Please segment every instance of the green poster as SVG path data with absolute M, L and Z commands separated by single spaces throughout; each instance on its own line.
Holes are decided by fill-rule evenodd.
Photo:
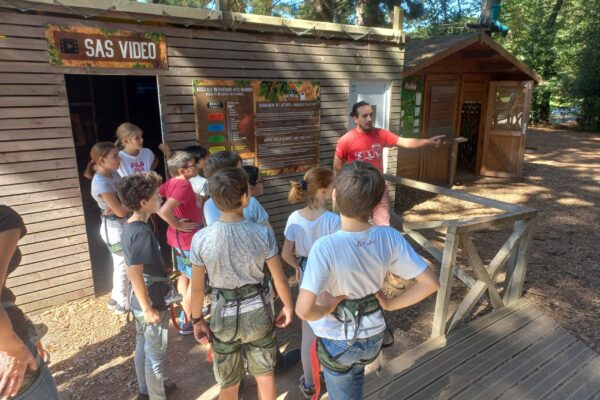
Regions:
M 421 136 L 421 131 L 423 92 L 423 80 L 419 77 L 409 77 L 404 80 L 401 95 L 401 123 L 400 132 L 402 137 L 417 138 Z

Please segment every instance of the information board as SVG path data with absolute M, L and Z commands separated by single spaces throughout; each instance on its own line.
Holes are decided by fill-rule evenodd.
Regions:
M 404 78 L 401 96 L 401 123 L 400 132 L 402 137 L 415 138 L 419 138 L 421 134 L 422 108 L 423 94 L 423 80 L 419 77 L 410 77 L 405 79 Z
M 320 112 L 320 86 L 318 82 L 302 81 L 253 81 L 231 80 L 227 81 L 207 80 L 194 80 L 194 86 L 197 138 L 198 143 L 207 148 L 210 154 L 222 150 L 234 150 L 240 152 L 245 164 L 256 164 L 264 175 L 273 175 L 303 172 L 319 164 Z

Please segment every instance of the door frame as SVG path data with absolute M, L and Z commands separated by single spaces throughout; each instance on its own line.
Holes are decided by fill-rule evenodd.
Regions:
M 462 97 L 462 80 L 460 74 L 430 74 L 425 77 L 424 95 L 422 109 L 422 118 L 421 138 L 426 139 L 428 138 L 430 108 L 431 92 L 431 86 L 436 85 L 456 85 L 456 96 L 454 108 L 454 121 L 452 129 L 453 138 L 457 136 L 460 122 L 460 116 L 459 109 Z M 419 180 L 426 181 L 425 176 L 425 168 L 427 156 L 426 153 L 427 147 L 417 150 L 420 152 L 419 173 Z M 446 177 L 446 181 L 451 173 L 448 165 L 448 173 Z
M 528 127 L 533 85 L 533 81 L 508 81 L 490 80 L 488 88 L 488 97 L 485 115 L 485 122 L 483 134 L 483 141 L 479 173 L 484 176 L 501 177 L 521 177 L 524 160 L 524 153 L 526 137 L 526 132 Z M 523 103 L 523 114 L 520 129 L 511 131 L 495 130 L 491 130 L 492 117 L 495 110 L 495 98 L 497 86 L 505 86 L 519 88 L 525 91 Z M 515 156 L 516 166 L 515 172 L 495 171 L 487 169 L 485 165 L 486 156 L 490 145 L 490 135 L 515 137 L 520 139 L 518 151 Z

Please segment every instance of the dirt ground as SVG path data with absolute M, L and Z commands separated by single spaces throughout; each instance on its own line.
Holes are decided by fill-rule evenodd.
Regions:
M 531 129 L 528 134 L 523 178 L 519 180 L 483 178 L 473 180 L 459 175 L 455 189 L 537 209 L 538 216 L 530 252 L 524 296 L 595 350 L 600 352 L 600 247 L 598 243 L 600 232 L 600 173 L 600 136 L 581 132 L 540 129 Z M 65 399 L 130 399 L 135 397 L 137 387 L 132 356 L 135 340 L 134 325 L 106 310 L 106 296 L 69 303 L 34 316 L 34 321 L 47 323 L 49 331 L 43 342 L 52 356 L 51 369 Z M 195 343 L 193 338 L 179 336 L 171 326 L 166 372 L 181 388 L 170 399 L 213 399 L 217 392 L 211 366 L 206 357 L 206 348 Z M 434 297 L 421 304 L 389 315 L 389 321 L 394 331 L 395 345 L 384 352 L 388 359 L 426 340 L 430 334 Z M 428 198 L 407 191 L 398 195 L 406 202 L 420 200 L 414 207 L 408 208 L 404 215 L 407 220 L 432 220 L 490 214 L 490 210 L 469 206 L 443 196 Z M 487 230 L 473 239 L 485 263 L 489 262 L 509 233 L 507 229 Z M 293 400 L 301 398 L 295 385 L 302 369 L 298 366 L 277 379 L 279 398 Z M 278 341 L 283 350 L 298 347 L 300 339 L 300 324 L 296 321 L 292 326 L 278 333 Z M 456 300 L 464 296 L 464 288 L 458 283 L 451 297 Z M 255 389 L 251 383 L 246 392 L 246 399 L 255 399 Z M 485 302 L 475 312 L 480 314 L 490 310 Z M 388 285 L 389 292 L 398 292 Z

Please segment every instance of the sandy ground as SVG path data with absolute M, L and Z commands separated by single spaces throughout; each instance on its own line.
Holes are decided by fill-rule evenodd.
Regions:
M 459 176 L 455 189 L 534 208 L 539 212 L 531 248 L 524 296 L 594 349 L 600 351 L 600 265 L 600 248 L 598 244 L 600 213 L 597 206 L 600 200 L 600 136 L 581 132 L 533 129 L 528 133 L 523 178 L 519 180 L 483 178 L 469 181 Z M 52 356 L 51 369 L 65 399 L 133 399 L 137 391 L 132 355 L 135 337 L 133 324 L 109 312 L 105 305 L 107 296 L 68 303 L 35 316 L 34 321 L 48 324 L 49 332 L 43 342 Z M 197 345 L 192 337 L 181 337 L 171 326 L 166 370 L 168 376 L 177 382 L 179 390 L 171 399 L 213 399 L 217 393 L 211 365 L 206 358 L 206 347 Z M 426 340 L 430 333 L 434 302 L 433 297 L 416 306 L 389 315 L 390 324 L 394 331 L 395 345 L 385 351 L 387 360 Z M 408 191 L 399 195 L 404 200 L 419 200 L 415 206 L 407 209 L 403 216 L 408 220 L 432 220 L 490 214 L 490 210 L 468 206 L 443 196 L 428 198 Z M 474 240 L 485 262 L 489 262 L 510 231 L 506 229 L 495 229 L 480 233 Z M 280 399 L 301 399 L 296 384 L 302 369 L 298 366 L 277 379 Z M 300 324 L 296 320 L 293 325 L 277 333 L 281 349 L 299 347 Z M 457 283 L 452 295 L 453 301 L 462 298 L 466 290 Z M 490 307 L 484 301 L 476 310 L 476 314 L 488 312 Z M 254 386 L 249 384 L 246 399 L 256 399 Z M 434 240 L 442 235 L 429 235 Z M 390 292 L 398 292 L 388 286 Z

